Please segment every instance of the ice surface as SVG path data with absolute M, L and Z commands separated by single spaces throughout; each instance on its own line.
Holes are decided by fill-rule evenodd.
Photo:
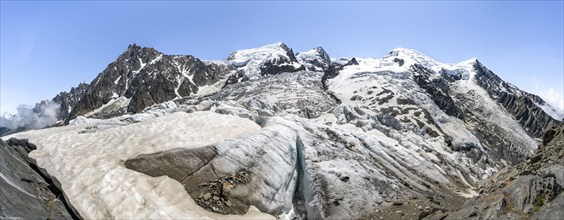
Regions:
M 86 133 L 80 132 L 96 125 L 97 121 L 93 121 L 82 124 L 19 133 L 13 136 L 20 138 L 28 138 L 39 147 L 29 155 L 37 160 L 39 166 L 44 168 L 61 182 L 64 191 L 72 204 L 76 207 L 83 217 L 91 219 L 126 218 L 193 218 L 198 219 L 210 217 L 215 218 L 227 218 L 231 217 L 211 213 L 196 205 L 183 188 L 181 184 L 165 176 L 154 178 L 125 168 L 123 163 L 126 159 L 139 155 L 171 149 L 199 147 L 259 131 L 260 127 L 251 121 L 237 117 L 209 112 L 198 112 L 190 114 L 179 112 L 150 119 L 145 121 Z M 239 218 L 271 218 L 271 216 L 253 212 Z

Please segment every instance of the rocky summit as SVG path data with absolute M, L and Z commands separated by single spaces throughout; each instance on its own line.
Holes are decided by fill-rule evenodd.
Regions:
M 321 47 L 296 53 L 283 42 L 237 51 L 220 61 L 206 61 L 190 55 L 169 55 L 133 44 L 95 78 L 36 106 L 37 111 L 58 103 L 56 118 L 48 128 L 31 130 L 27 127 L 3 128 L 6 154 L 2 154 L 10 171 L 1 173 L 2 195 L 7 199 L 0 203 L 0 217 L 84 218 L 89 219 L 124 218 L 353 219 L 458 219 L 468 218 L 519 219 L 526 218 L 541 219 L 564 218 L 562 146 L 564 135 L 562 116 L 538 96 L 526 92 L 504 81 L 475 58 L 453 64 L 441 63 L 416 50 L 401 48 L 394 49 L 377 58 L 334 58 Z M 30 212 L 17 211 L 10 200 L 19 195 L 31 197 L 15 204 Z M 28 196 L 38 192 L 44 196 Z

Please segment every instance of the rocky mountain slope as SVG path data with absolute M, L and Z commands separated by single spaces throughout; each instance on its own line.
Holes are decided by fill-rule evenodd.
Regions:
M 543 138 L 543 144 L 535 154 L 514 166 L 506 168 L 500 171 L 493 176 L 483 181 L 479 186 L 480 195 L 471 199 L 464 204 L 461 209 L 451 213 L 445 213 L 439 214 L 449 219 L 562 219 L 564 216 L 564 211 L 563 207 L 564 201 L 564 160 L 564 124 L 547 131 Z
M 52 175 L 61 181 L 61 187 L 80 214 L 86 218 L 196 218 L 253 217 L 304 218 L 419 218 L 457 211 L 468 199 L 478 195 L 481 182 L 509 165 L 517 164 L 535 153 L 544 131 L 560 122 L 551 116 L 551 108 L 539 97 L 525 92 L 503 81 L 475 58 L 456 64 L 441 63 L 415 50 L 397 48 L 380 58 L 332 58 L 320 47 L 295 54 L 286 44 L 277 43 L 256 48 L 236 51 L 224 61 L 203 61 L 191 56 L 169 56 L 152 49 L 132 45 L 88 85 L 84 85 L 55 100 L 68 106 L 59 117 L 69 125 L 18 133 L 9 137 L 27 138 L 38 147 L 30 155 Z
M 89 84 L 84 83 L 80 83 L 77 87 L 73 87 L 69 92 L 61 92 L 51 100 L 54 102 L 60 104 L 59 114 L 58 115 L 58 119 L 64 120 L 70 117 L 72 111 L 78 104 L 83 98 L 89 90 Z
M 163 54 L 151 48 L 142 48 L 136 45 L 130 45 L 127 50 L 112 63 L 92 81 L 85 94 L 76 104 L 66 119 L 67 121 L 77 116 L 86 114 L 91 117 L 106 118 L 128 112 L 135 113 L 139 112 L 148 106 L 197 93 L 200 88 L 206 86 L 211 86 L 229 73 L 229 67 L 223 64 L 211 63 L 205 63 L 194 56 L 172 56 Z

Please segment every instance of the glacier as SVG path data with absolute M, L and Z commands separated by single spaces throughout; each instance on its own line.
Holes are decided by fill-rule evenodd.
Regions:
M 332 58 L 320 47 L 294 54 L 283 42 L 235 52 L 224 61 L 203 61 L 190 56 L 168 56 L 151 49 L 131 47 L 108 68 L 124 69 L 125 76 L 110 69 L 105 71 L 90 84 L 99 86 L 111 81 L 110 91 L 99 98 L 87 90 L 85 98 L 100 101 L 99 106 L 73 107 L 75 118 L 67 118 L 68 124 L 45 129 L 26 131 L 2 137 L 27 139 L 38 147 L 28 155 L 60 182 L 66 197 L 84 218 L 193 218 L 298 219 L 418 218 L 434 213 L 454 211 L 470 198 L 480 195 L 480 184 L 500 170 L 524 160 L 536 153 L 543 130 L 561 122 L 552 118 L 541 99 L 501 80 L 474 58 L 455 64 L 441 63 L 416 50 L 397 48 L 379 58 Z M 144 78 L 154 80 L 152 85 L 140 84 Z M 148 93 L 140 97 L 133 91 Z M 171 94 L 156 97 L 166 90 Z M 162 74 L 168 81 L 158 81 Z M 136 111 L 128 111 L 134 103 Z

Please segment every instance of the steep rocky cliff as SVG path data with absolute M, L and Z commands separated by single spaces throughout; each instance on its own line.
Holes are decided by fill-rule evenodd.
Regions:
M 77 87 L 73 87 L 69 92 L 61 92 L 51 100 L 54 102 L 60 104 L 59 112 L 58 117 L 60 119 L 65 119 L 69 117 L 73 109 L 77 104 L 86 94 L 90 86 L 86 83 L 80 83 Z
M 545 101 L 540 98 L 539 96 L 522 91 L 501 79 L 494 73 L 479 62 L 476 62 L 473 66 L 477 72 L 476 79 L 477 84 L 488 91 L 489 95 L 514 116 L 519 123 L 531 136 L 539 138 L 544 134 L 545 130 L 557 124 L 557 120 L 546 114 L 540 106 L 546 105 Z M 562 120 L 560 117 L 558 120 Z

